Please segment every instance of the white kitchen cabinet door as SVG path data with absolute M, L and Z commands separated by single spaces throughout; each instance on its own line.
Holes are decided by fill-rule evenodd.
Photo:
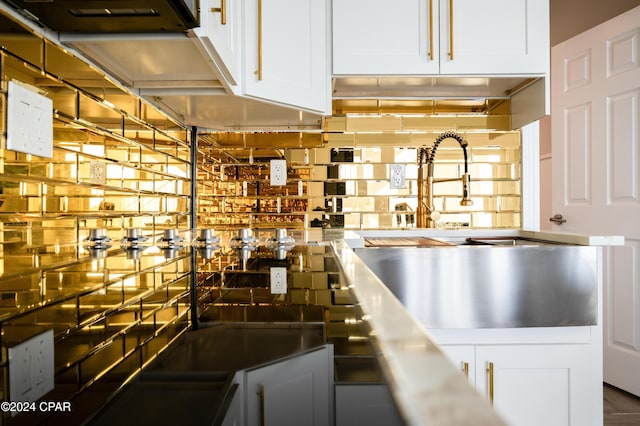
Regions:
M 383 0 L 333 0 L 333 75 L 410 75 L 439 74 L 438 14 L 438 0 L 396 0 L 392 2 Z
M 242 39 L 242 0 L 201 0 L 200 26 L 194 30 L 206 50 L 212 57 L 216 66 L 226 80 L 229 87 L 234 91 L 239 90 L 239 85 L 241 81 Z
M 547 0 L 440 0 L 440 74 L 474 74 L 489 75 L 512 74 L 544 74 L 548 72 L 549 64 L 549 5 Z
M 511 426 L 573 426 L 602 425 L 603 418 L 602 407 L 602 383 L 601 366 L 595 361 L 600 358 L 593 355 L 592 345 L 507 345 L 491 346 L 477 345 L 476 350 L 476 385 L 478 390 L 489 398 L 490 390 L 490 374 L 487 370 L 491 362 L 493 366 L 493 406 Z
M 546 0 L 399 0 L 392 2 L 377 0 L 333 0 L 333 75 L 542 75 L 549 71 L 549 6 Z
M 297 426 L 301 425 L 318 426 L 328 426 L 334 424 L 333 383 L 333 346 L 325 345 L 319 349 L 246 371 L 245 388 L 246 414 L 247 426 Z
M 330 79 L 330 71 L 328 67 L 327 0 L 247 0 L 244 5 L 244 37 L 245 43 L 244 90 L 246 95 L 257 98 L 316 112 L 330 114 L 331 108 Z

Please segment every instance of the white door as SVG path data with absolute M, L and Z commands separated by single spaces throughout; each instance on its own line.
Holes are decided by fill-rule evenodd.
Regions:
M 607 248 L 605 253 L 604 270 L 604 381 L 640 396 L 640 6 L 628 12 L 554 47 L 552 51 L 552 91 L 553 213 L 562 215 L 567 223 L 554 225 L 554 230 L 583 234 L 620 235 L 625 236 L 625 246 Z

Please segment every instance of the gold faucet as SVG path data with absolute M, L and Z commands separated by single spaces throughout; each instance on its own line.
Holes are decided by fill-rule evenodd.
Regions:
M 435 183 L 448 182 L 460 180 L 462 183 L 462 199 L 460 203 L 461 206 L 470 206 L 474 204 L 470 197 L 469 189 L 470 185 L 470 176 L 468 172 L 468 166 L 467 149 L 468 143 L 462 136 L 455 132 L 451 131 L 447 131 L 436 138 L 434 145 L 430 148 L 425 147 L 418 149 L 418 202 L 416 226 L 422 228 L 430 228 L 434 227 L 434 223 L 440 218 L 440 213 L 435 210 L 433 204 L 433 186 Z M 444 140 L 449 138 L 456 140 L 463 150 L 464 156 L 464 172 L 462 176 L 458 178 L 434 179 L 434 161 L 438 146 Z

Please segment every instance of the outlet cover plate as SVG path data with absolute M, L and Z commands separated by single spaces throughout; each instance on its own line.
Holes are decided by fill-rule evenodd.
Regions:
M 281 186 L 286 185 L 287 173 L 287 169 L 286 160 L 272 159 L 270 162 L 270 184 L 273 186 Z
M 106 165 L 104 161 L 96 160 L 90 160 L 90 182 L 98 184 L 106 184 Z
M 52 100 L 13 81 L 9 81 L 7 103 L 7 149 L 52 159 L 53 153 L 53 104 Z
M 284 267 L 270 267 L 270 282 L 271 294 L 287 294 L 287 269 Z
M 405 168 L 405 164 L 390 164 L 390 189 L 402 189 L 406 187 L 406 181 L 405 174 L 406 176 Z
M 54 331 L 50 329 L 12 347 L 8 347 L 9 371 L 9 396 L 11 401 L 36 401 L 54 388 Z

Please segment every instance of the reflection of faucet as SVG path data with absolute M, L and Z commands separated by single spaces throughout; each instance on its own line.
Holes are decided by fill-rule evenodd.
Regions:
M 468 172 L 467 141 L 460 135 L 452 131 L 448 131 L 437 137 L 432 148 L 418 148 L 418 191 L 417 228 L 434 227 L 434 222 L 438 220 L 440 216 L 439 212 L 435 211 L 433 204 L 433 184 L 443 182 L 462 180 L 462 199 L 459 205 L 466 206 L 471 206 L 473 203 L 469 196 L 470 176 Z M 437 149 L 440 143 L 447 138 L 455 139 L 463 150 L 464 158 L 464 172 L 462 176 L 458 178 L 436 179 L 433 177 L 434 161 Z

